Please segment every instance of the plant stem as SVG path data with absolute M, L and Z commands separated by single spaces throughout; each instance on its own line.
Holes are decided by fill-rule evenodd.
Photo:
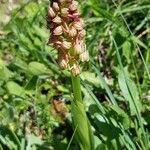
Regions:
M 72 76 L 74 75 L 71 76 L 72 82 L 73 92 L 74 96 L 74 100 L 75 104 L 77 100 L 78 101 L 82 103 L 82 99 L 81 90 L 80 80 L 79 76 Z
M 149 63 L 150 57 L 150 51 L 148 50 L 147 49 L 146 57 L 146 61 L 145 61 L 147 65 Z M 144 72 L 143 81 L 143 85 L 145 85 L 147 80 L 147 75 L 145 70 Z
M 4 150 L 3 149 L 1 145 L 0 143 L 0 150 Z
M 87 117 L 85 109 L 83 104 L 81 90 L 80 80 L 79 76 L 73 76 L 73 75 L 71 76 L 72 80 L 72 85 L 74 97 L 74 101 L 73 99 L 71 106 L 72 119 L 75 135 L 75 137 L 81 149 L 82 150 L 93 150 L 94 148 L 94 142 L 93 133 L 92 132 L 90 123 Z

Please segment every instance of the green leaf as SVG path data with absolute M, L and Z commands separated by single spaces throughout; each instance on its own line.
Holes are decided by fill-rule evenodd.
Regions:
M 131 114 L 131 115 L 135 115 L 137 112 L 138 111 L 140 112 L 142 108 L 142 105 L 140 101 L 139 96 L 138 90 L 135 84 L 129 77 L 127 73 L 127 69 L 123 74 L 123 71 L 120 71 L 119 74 L 118 79 L 120 88 L 124 97 L 126 101 L 128 101 Z
M 18 138 L 14 132 L 8 128 L 4 126 L 0 126 L 0 143 L 2 143 L 8 147 L 10 149 L 15 149 L 13 150 L 20 149 L 21 145 L 21 144 Z
M 26 86 L 25 89 L 26 90 L 35 90 L 38 80 L 38 76 L 33 76 L 29 81 Z
M 69 90 L 63 86 L 59 85 L 58 84 L 57 88 L 60 92 L 67 93 L 69 93 Z
M 116 121 L 121 123 L 125 129 L 128 129 L 130 127 L 131 121 L 129 118 L 129 117 L 125 112 L 124 110 L 117 106 L 113 105 L 110 106 L 110 107 L 112 111 L 109 113 L 111 113 L 113 118 L 116 118 Z
M 93 66 L 94 69 L 99 77 L 100 81 L 102 85 L 102 88 L 103 86 L 106 91 L 108 95 L 110 102 L 115 105 L 118 105 L 114 97 L 114 96 L 111 91 L 105 80 L 101 74 L 101 73 L 96 67 L 94 64 L 94 62 L 92 62 Z
M 8 80 L 11 76 L 12 78 L 13 74 L 5 65 L 2 59 L 0 59 L 0 80 Z
M 23 71 L 27 71 L 28 66 L 26 62 L 21 59 L 22 58 L 17 57 L 15 60 L 14 65 L 20 69 L 25 70 Z
M 84 81 L 85 80 L 97 87 L 100 87 L 101 83 L 99 79 L 100 78 L 96 76 L 95 73 L 93 73 L 86 71 L 88 72 L 84 72 L 80 75 L 82 80 Z
M 131 39 L 136 43 L 147 50 L 148 50 L 147 44 L 146 46 L 145 43 L 143 43 L 140 39 L 135 36 L 132 36 Z
M 76 131 L 75 135 L 82 150 L 93 150 L 94 148 L 94 141 L 91 128 L 89 121 L 87 118 L 85 111 L 84 106 L 81 102 L 76 101 L 76 103 L 72 102 L 72 107 L 71 105 L 72 110 L 71 108 L 72 114 L 74 116 L 72 116 L 74 128 L 77 128 Z
M 122 48 L 123 52 L 123 54 L 127 60 L 128 63 L 131 63 L 131 56 L 130 58 L 132 51 L 131 43 L 129 41 L 125 41 Z
M 43 143 L 43 142 L 40 138 L 35 136 L 36 135 L 31 134 L 27 136 L 27 144 L 26 148 L 27 150 L 31 150 L 32 149 L 33 150 L 33 146 L 35 150 L 36 150 L 35 145 L 37 144 L 38 145 L 42 145 Z
M 20 86 L 20 85 L 15 82 L 11 81 L 10 81 L 6 83 L 6 87 L 8 91 L 9 94 L 20 96 L 24 96 L 25 94 L 24 88 Z
M 47 39 L 49 35 L 48 34 L 45 29 L 44 31 L 44 28 L 42 28 L 36 25 L 33 26 L 36 34 L 44 39 Z
M 44 64 L 37 62 L 33 62 L 35 61 L 31 62 L 30 62 L 28 66 L 28 70 L 30 74 L 31 73 L 33 75 L 38 75 L 47 74 L 51 74 L 51 72 Z
M 105 118 L 107 117 L 100 115 L 102 114 L 96 113 L 95 114 L 95 119 L 94 123 L 95 123 L 97 127 L 96 129 L 100 132 L 106 137 L 110 140 L 114 139 L 114 138 L 118 137 L 121 131 L 120 128 L 112 123 L 109 118 Z M 114 130 L 113 131 L 113 132 L 110 131 Z M 114 121 L 115 123 L 115 120 Z

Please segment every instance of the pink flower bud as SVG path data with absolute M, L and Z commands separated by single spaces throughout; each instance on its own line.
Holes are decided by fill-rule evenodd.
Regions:
M 83 51 L 81 44 L 77 43 L 74 45 L 74 48 L 75 54 L 81 54 Z
M 53 8 L 57 11 L 59 11 L 59 6 L 57 2 L 53 2 Z
M 73 1 L 69 8 L 72 12 L 73 11 L 77 10 L 78 6 L 78 2 L 77 1 Z
M 59 26 L 55 28 L 53 32 L 55 36 L 56 35 L 61 35 L 63 32 L 63 30 L 61 26 Z
M 52 18 L 54 18 L 56 15 L 52 7 L 49 7 L 48 11 L 48 15 Z
M 72 18 L 70 19 L 78 20 L 78 19 L 80 15 L 77 11 L 76 13 L 70 14 L 68 14 L 68 17 Z
M 55 23 L 60 24 L 62 22 L 60 17 L 58 16 L 56 16 L 52 21 Z
M 69 30 L 69 36 L 74 37 L 77 35 L 77 31 L 74 27 L 70 27 L 72 28 Z
M 80 66 L 76 64 L 74 64 L 71 69 L 72 74 L 75 76 L 79 75 L 81 71 Z
M 81 53 L 79 57 L 80 57 L 81 62 L 84 62 L 89 61 L 89 55 L 87 51 L 83 51 L 85 52 Z
M 66 8 L 62 8 L 61 11 L 61 15 L 66 17 L 66 15 L 67 17 L 69 13 L 68 10 L 70 9 Z
M 71 43 L 66 41 L 63 41 L 62 43 L 62 47 L 65 49 L 70 49 L 71 47 Z

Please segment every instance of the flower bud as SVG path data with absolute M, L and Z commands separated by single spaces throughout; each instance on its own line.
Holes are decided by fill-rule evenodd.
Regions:
M 64 16 L 68 16 L 69 12 L 67 11 L 70 9 L 66 8 L 62 8 L 61 11 L 61 15 Z
M 55 41 L 56 44 L 61 45 L 63 43 L 60 41 Z
M 73 25 L 77 30 L 82 30 L 83 28 L 83 23 L 79 21 L 75 21 Z
M 60 59 L 59 62 L 59 66 L 63 69 L 67 69 L 68 67 L 68 61 L 65 59 Z
M 55 23 L 60 24 L 62 22 L 60 17 L 58 16 L 56 16 L 52 21 Z
M 73 1 L 69 8 L 72 12 L 73 11 L 77 10 L 78 6 L 78 2 L 77 1 Z
M 81 71 L 80 66 L 76 64 L 74 64 L 71 69 L 72 74 L 75 76 L 79 75 Z
M 63 32 L 63 30 L 61 26 L 59 26 L 55 28 L 53 32 L 55 36 L 56 35 L 61 35 Z
M 84 29 L 79 32 L 79 37 L 82 38 L 86 35 L 86 31 Z
M 86 45 L 82 39 L 81 44 L 82 42 L 82 47 L 83 51 L 86 51 Z
M 56 48 L 61 48 L 61 46 L 62 42 L 60 41 L 54 41 L 56 42 L 52 42 L 54 43 Z
M 84 62 L 89 61 L 89 55 L 87 51 L 84 51 L 84 52 L 80 54 L 79 59 L 80 57 L 81 62 Z
M 59 11 L 59 6 L 57 2 L 53 2 L 53 8 L 57 11 Z
M 71 47 L 71 43 L 66 41 L 63 41 L 62 43 L 62 47 L 65 49 L 70 49 Z
M 68 18 L 69 17 L 74 20 L 77 20 L 79 17 L 80 15 L 77 11 L 76 13 L 70 14 L 68 14 Z
M 78 43 L 74 45 L 74 48 L 75 54 L 81 54 L 83 52 L 81 44 Z
M 56 15 L 52 7 L 49 7 L 48 11 L 48 15 L 52 18 L 54 18 Z
M 69 30 L 69 36 L 74 37 L 77 35 L 77 31 L 74 27 L 70 27 L 72 28 Z

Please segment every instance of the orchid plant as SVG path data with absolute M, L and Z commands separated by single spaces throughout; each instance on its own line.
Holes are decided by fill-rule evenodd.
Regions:
M 91 126 L 86 115 L 85 109 L 83 104 L 81 91 L 80 78 L 79 76 L 81 72 L 81 63 L 89 61 L 89 56 L 84 39 L 86 32 L 84 28 L 84 22 L 80 15 L 78 2 L 74 0 L 55 0 L 53 1 L 52 1 L 48 9 L 47 22 L 47 26 L 50 31 L 50 37 L 48 43 L 53 45 L 53 46 L 58 52 L 58 63 L 61 69 L 66 69 L 70 71 L 71 73 L 72 83 L 74 98 L 71 105 L 71 110 L 73 126 L 76 139 L 80 146 L 81 150 L 93 150 L 94 148 L 93 136 L 91 128 Z

